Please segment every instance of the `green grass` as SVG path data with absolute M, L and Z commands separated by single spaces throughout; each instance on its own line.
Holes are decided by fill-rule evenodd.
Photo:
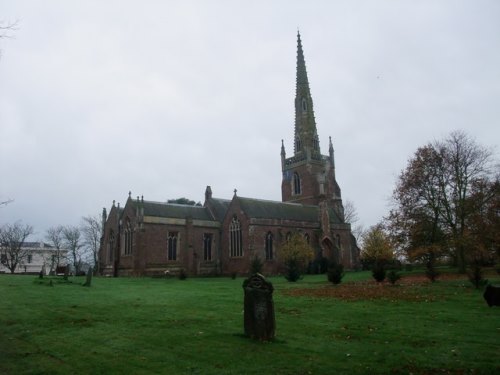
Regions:
M 480 291 L 474 290 L 467 280 L 440 281 L 432 285 L 398 286 L 391 288 L 416 288 L 415 292 L 429 297 L 416 302 L 397 300 L 369 299 L 353 301 L 307 296 L 291 296 L 289 291 L 295 289 L 336 288 L 327 283 L 325 275 L 307 276 L 298 283 L 288 283 L 282 278 L 270 278 L 275 288 L 276 340 L 269 343 L 252 341 L 243 336 L 243 279 L 215 278 L 197 279 L 93 278 L 91 288 L 81 287 L 86 278 L 72 278 L 68 284 L 54 277 L 53 286 L 48 286 L 48 279 L 40 280 L 32 276 L 0 275 L 0 374 L 7 374 L 244 374 L 389 374 L 426 374 L 430 373 L 477 374 L 499 373 L 500 307 L 488 308 Z M 342 286 L 371 277 L 369 271 L 346 274 Z M 352 287 L 363 288 L 359 283 Z

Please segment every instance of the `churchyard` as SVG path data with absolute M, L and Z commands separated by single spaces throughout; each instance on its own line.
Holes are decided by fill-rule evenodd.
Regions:
M 414 271 L 405 275 L 395 286 L 374 283 L 369 272 L 348 272 L 339 286 L 327 283 L 325 275 L 307 275 L 297 283 L 289 283 L 282 277 L 272 277 L 276 328 L 275 341 L 258 342 L 243 335 L 243 278 L 189 278 L 182 280 L 175 278 L 93 278 L 91 287 L 82 287 L 86 277 L 72 277 L 66 282 L 60 277 L 39 279 L 33 276 L 0 275 L 0 374 L 11 374 L 305 374 L 500 374 L 500 307 L 488 307 L 482 296 L 482 289 L 476 290 L 464 275 L 445 274 L 435 283 L 431 283 L 422 275 Z M 500 282 L 498 274 L 491 272 L 485 276 L 496 284 Z

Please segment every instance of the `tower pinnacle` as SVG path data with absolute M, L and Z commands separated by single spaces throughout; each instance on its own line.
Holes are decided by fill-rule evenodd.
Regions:
M 295 125 L 294 150 L 296 155 L 301 153 L 310 158 L 312 154 L 319 154 L 320 152 L 315 120 L 312 97 L 310 91 L 300 33 L 297 33 L 297 60 L 296 83 L 295 110 Z

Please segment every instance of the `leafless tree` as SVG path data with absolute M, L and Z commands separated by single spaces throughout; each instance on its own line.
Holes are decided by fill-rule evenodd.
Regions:
M 346 199 L 343 204 L 344 208 L 344 218 L 346 223 L 350 223 L 352 225 L 356 224 L 359 220 L 359 218 L 356 207 L 355 208 L 354 202 L 348 199 Z
M 23 244 L 29 235 L 33 234 L 33 227 L 29 225 L 23 225 L 19 222 L 12 224 L 7 224 L 0 228 L 0 251 L 1 263 L 13 273 L 17 267 L 28 255 L 28 250 L 23 248 Z
M 63 253 L 62 249 L 64 245 L 64 235 L 63 233 L 64 227 L 60 225 L 47 229 L 46 234 L 46 238 L 54 248 L 55 250 L 52 255 L 49 261 L 50 267 L 50 272 L 53 272 L 58 265 L 64 260 Z
M 359 216 L 356 208 L 353 201 L 346 199 L 344 203 L 344 216 L 345 222 L 351 224 L 351 230 L 358 243 L 360 242 L 364 232 L 365 231 L 363 225 L 358 223 L 359 221 Z
M 70 252 L 70 255 L 72 259 L 72 263 L 75 271 L 75 275 L 79 273 L 82 261 L 82 257 L 81 250 L 83 246 L 81 239 L 81 232 L 79 227 L 75 226 L 67 226 L 63 228 L 63 234 L 65 246 L 67 247 Z
M 3 39 L 8 38 L 12 38 L 12 36 L 11 32 L 17 30 L 18 22 L 17 20 L 13 22 L 10 22 L 0 21 L 0 40 Z M 1 49 L 0 51 L 0 57 L 1 55 Z
M 101 218 L 98 216 L 90 216 L 90 215 L 82 218 L 81 230 L 83 234 L 83 243 L 86 248 L 91 254 L 93 259 L 94 265 L 94 270 L 97 274 L 99 272 L 99 268 L 98 255 L 102 233 L 102 229 Z

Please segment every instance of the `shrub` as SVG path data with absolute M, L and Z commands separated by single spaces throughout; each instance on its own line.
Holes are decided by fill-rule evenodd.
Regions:
M 473 284 L 476 289 L 478 289 L 488 283 L 488 280 L 483 277 L 482 271 L 481 267 L 477 264 L 472 266 L 468 273 L 468 277 L 470 282 Z
M 344 269 L 343 265 L 333 261 L 329 264 L 327 273 L 328 281 L 332 282 L 334 284 L 340 284 L 344 275 Z
M 262 273 L 263 263 L 261 259 L 257 256 L 252 259 L 250 267 L 250 272 L 251 274 Z
M 313 257 L 313 250 L 302 235 L 298 233 L 293 234 L 279 250 L 280 259 L 281 257 L 284 261 L 285 269 L 285 278 L 289 281 L 295 282 L 300 279 L 302 273 L 307 270 L 307 267 L 310 261 Z
M 178 277 L 180 280 L 184 280 L 187 279 L 187 275 L 186 271 L 182 268 L 179 273 Z
M 434 263 L 434 262 L 429 261 L 426 266 L 426 276 L 428 277 L 431 282 L 435 282 L 439 275 L 439 273 L 436 269 Z
M 386 275 L 386 271 L 383 265 L 379 263 L 376 263 L 373 268 L 372 271 L 372 275 L 374 279 L 378 282 L 382 282 L 385 279 Z
M 291 259 L 285 262 L 285 278 L 290 282 L 294 282 L 298 281 L 301 277 L 301 273 L 300 266 L 297 260 L 293 259 Z
M 401 278 L 401 275 L 395 270 L 390 270 L 387 274 L 387 278 L 389 282 L 393 285 Z
M 236 279 L 237 275 L 237 273 L 236 272 L 232 272 L 231 275 L 231 279 L 234 279 L 232 280 Z

